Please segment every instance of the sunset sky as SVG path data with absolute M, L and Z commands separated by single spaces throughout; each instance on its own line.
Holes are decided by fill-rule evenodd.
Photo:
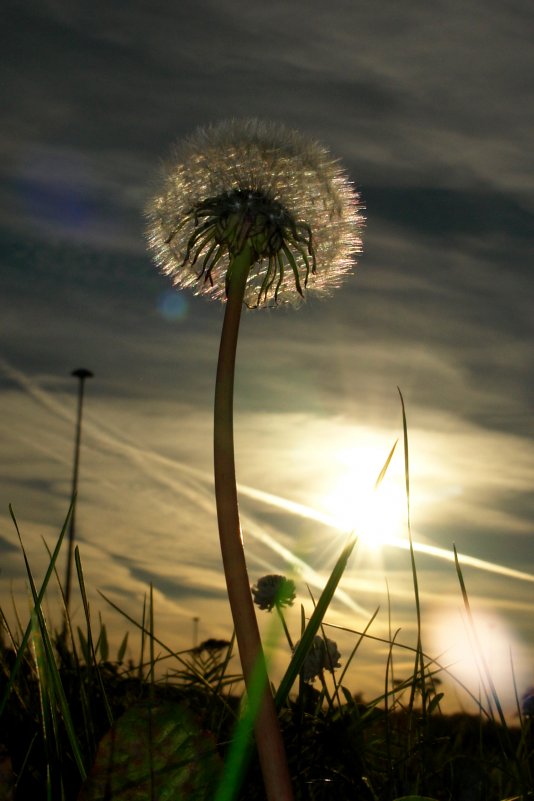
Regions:
M 380 606 L 370 633 L 414 645 L 415 611 L 407 538 L 400 387 L 408 419 L 412 527 L 423 613 L 423 646 L 478 693 L 478 682 L 469 673 L 462 599 L 451 552 L 456 543 L 475 619 L 508 709 L 513 710 L 510 649 L 520 692 L 534 682 L 534 529 L 533 375 L 534 115 L 534 10 L 528 1 L 408 2 L 211 0 L 114 3 L 30 0 L 8 3 L 3 15 L 0 222 L 0 604 L 12 620 L 12 593 L 23 621 L 28 611 L 24 564 L 7 505 L 12 504 L 32 568 L 41 579 L 48 559 L 42 537 L 52 547 L 68 510 L 72 468 L 77 384 L 70 371 L 88 367 L 77 514 L 78 540 L 95 621 L 100 610 L 116 641 L 128 625 L 96 592 L 100 590 L 136 619 L 153 581 L 157 635 L 175 649 L 191 646 L 193 617 L 199 617 L 199 639 L 231 636 L 232 627 L 220 559 L 212 482 L 212 400 L 223 305 L 172 290 L 146 254 L 143 211 L 159 169 L 173 143 L 201 126 L 230 117 L 253 117 L 280 122 L 322 142 L 342 163 L 360 191 L 366 210 L 364 249 L 354 273 L 330 299 L 291 310 L 246 312 L 239 345 L 235 406 L 236 454 L 243 528 L 251 582 L 272 571 L 294 577 L 299 598 L 287 618 L 297 638 L 301 603 L 309 615 L 312 605 L 306 584 L 317 598 L 352 526 L 361 537 L 327 621 L 360 632 Z M 359 650 L 346 681 L 369 698 L 382 691 L 388 647 L 369 640 Z M 345 661 L 357 635 L 331 630 Z M 396 439 L 400 441 L 378 494 L 372 487 Z M 413 656 L 398 649 L 396 674 L 407 675 Z M 452 683 L 447 692 L 451 706 L 468 702 Z M 279 670 L 289 658 L 282 641 L 277 656 Z

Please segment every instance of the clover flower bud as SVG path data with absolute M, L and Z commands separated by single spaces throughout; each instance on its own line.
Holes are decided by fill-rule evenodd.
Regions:
M 149 246 L 161 271 L 171 277 L 175 286 L 223 300 L 227 295 L 233 258 L 249 247 L 251 266 L 244 299 L 249 307 L 299 302 L 307 290 L 322 294 L 337 286 L 353 265 L 353 256 L 362 249 L 359 234 L 363 220 L 360 213 L 358 196 L 345 174 L 322 146 L 281 125 L 250 119 L 224 122 L 198 131 L 177 149 L 164 171 L 161 186 L 147 206 Z
M 302 676 L 304 681 L 309 682 L 313 682 L 324 670 L 328 670 L 333 673 L 334 669 L 340 667 L 339 660 L 341 656 L 336 643 L 328 638 L 316 635 L 309 651 L 305 658 L 302 669 Z
M 271 574 L 263 577 L 258 580 L 257 585 L 251 588 L 255 603 L 263 610 L 271 611 L 276 606 L 279 608 L 286 606 L 292 606 L 296 596 L 295 585 L 293 581 L 280 575 Z

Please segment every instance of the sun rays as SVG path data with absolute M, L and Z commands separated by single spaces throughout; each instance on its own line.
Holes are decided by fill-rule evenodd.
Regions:
M 309 505 L 245 484 L 238 484 L 239 495 L 266 509 L 275 510 L 328 529 L 332 535 L 325 541 L 318 534 L 318 543 L 323 542 L 323 553 L 318 555 L 320 564 L 325 554 L 332 559 L 337 554 L 348 531 L 354 530 L 359 538 L 359 548 L 377 556 L 385 549 L 405 551 L 409 549 L 408 540 L 403 534 L 405 523 L 405 501 L 402 490 L 402 477 L 391 466 L 379 487 L 375 490 L 376 473 L 383 463 L 388 450 L 372 449 L 365 442 L 363 458 L 356 464 L 353 451 L 340 449 L 340 473 L 317 499 L 317 505 Z M 213 511 L 211 491 L 213 480 L 211 473 L 146 448 L 91 413 L 90 406 L 86 413 L 85 428 L 87 447 L 101 447 L 128 459 L 148 478 L 163 487 L 184 496 L 207 514 Z M 312 586 L 319 587 L 324 577 L 299 551 L 298 541 L 291 547 L 282 544 L 275 528 L 262 525 L 261 517 L 248 510 L 245 516 L 246 534 L 260 542 Z M 57 398 L 37 381 L 12 367 L 5 359 L 0 359 L 0 368 L 6 376 L 49 412 L 69 422 L 74 422 L 74 405 Z M 460 564 L 482 571 L 525 582 L 534 582 L 534 575 L 499 563 L 460 553 Z M 449 550 L 415 538 L 414 551 L 441 561 L 453 563 L 452 542 Z M 352 598 L 338 594 L 339 599 L 348 609 L 364 611 Z M 360 465 L 365 463 L 374 465 L 375 472 L 369 475 Z

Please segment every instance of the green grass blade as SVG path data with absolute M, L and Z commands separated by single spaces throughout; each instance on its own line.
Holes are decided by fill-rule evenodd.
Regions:
M 426 713 L 424 683 L 424 664 L 421 633 L 422 626 L 419 588 L 411 526 L 411 507 L 410 484 L 409 452 L 407 418 L 404 400 L 401 390 L 397 387 L 401 402 L 402 412 L 405 477 L 405 486 L 407 509 L 407 525 L 410 550 L 410 557 L 416 609 L 417 635 L 417 647 L 415 661 L 413 682 L 410 695 L 409 710 L 410 716 L 413 709 L 418 681 L 417 677 L 419 673 L 422 699 L 422 711 L 423 719 Z
M 181 654 L 188 654 L 191 649 L 185 649 L 179 652 L 171 650 L 164 642 L 154 635 L 153 640 L 164 649 L 168 656 L 174 658 L 187 669 L 193 671 L 198 680 L 210 693 L 214 693 L 214 689 L 201 673 L 195 670 L 191 664 L 182 658 Z M 98 592 L 105 601 L 120 614 L 128 620 L 139 629 L 146 636 L 150 636 L 150 630 L 130 616 L 103 593 L 99 590 Z M 233 714 L 230 706 L 225 702 L 229 712 Z M 141 664 L 139 668 L 141 671 Z
M 3 713 L 10 694 L 22 662 L 27 644 L 32 630 L 32 622 L 30 620 L 25 630 L 23 638 L 17 651 L 17 655 L 9 678 L 4 693 L 0 702 L 0 718 Z M 72 513 L 72 503 L 71 503 L 65 520 L 51 558 L 42 584 L 37 597 L 39 607 L 45 594 L 50 579 L 54 571 L 55 565 Z M 12 508 L 10 504 L 9 509 L 11 517 L 20 540 L 20 534 L 15 516 Z
M 98 683 L 101 691 L 108 722 L 110 726 L 113 724 L 113 714 L 108 700 L 101 673 L 96 656 L 96 648 L 94 645 L 91 626 L 89 604 L 86 591 L 82 565 L 78 546 L 76 546 L 74 553 L 75 563 L 86 623 L 87 627 L 87 646 L 88 658 L 86 663 L 88 671 L 93 667 L 96 673 Z
M 362 633 L 359 634 L 359 637 L 343 667 L 338 680 L 339 685 L 341 685 L 347 671 L 361 644 L 366 636 L 368 631 L 378 614 L 380 607 L 377 607 L 365 627 Z
M 456 546 L 453 543 L 453 550 L 454 554 L 456 571 L 458 576 L 461 592 L 470 628 L 479 657 L 485 673 L 485 678 L 487 682 L 496 708 L 498 712 L 500 721 L 503 728 L 507 730 L 507 724 L 497 691 L 496 690 L 486 658 L 478 637 L 464 580 L 457 552 Z
M 120 665 L 123 662 L 128 642 L 129 632 L 127 631 L 124 636 L 119 647 L 117 657 L 117 661 Z
M 223 776 L 218 788 L 215 801 L 233 801 L 236 797 L 242 781 L 245 768 L 251 755 L 253 741 L 252 736 L 254 722 L 263 693 L 263 685 L 254 686 L 261 677 L 253 675 L 251 685 L 248 692 L 248 700 L 244 712 L 235 729 L 230 749 L 225 764 Z M 321 625 L 324 616 L 341 578 L 356 542 L 356 537 L 351 536 L 336 564 L 291 660 L 275 697 L 275 702 L 278 709 L 284 704 L 294 682 L 299 674 L 314 637 Z
M 156 662 L 155 658 L 154 639 L 154 609 L 153 586 L 152 582 L 150 582 L 149 589 L 149 642 L 150 666 L 148 678 L 149 682 L 149 697 L 152 701 L 154 697 L 155 675 L 155 666 Z
M 314 639 L 320 627 L 325 614 L 344 572 L 357 540 L 355 536 L 351 535 L 334 567 L 326 585 L 310 618 L 305 630 L 283 677 L 275 697 L 277 708 L 281 707 L 286 701 L 292 687 L 301 670 L 302 666 Z
M 56 702 L 59 707 L 71 749 L 82 781 L 86 779 L 86 771 L 80 747 L 61 679 L 54 656 L 52 643 L 48 632 L 39 597 L 37 592 L 29 563 L 19 530 L 17 525 L 17 532 L 26 567 L 34 604 L 34 610 L 39 626 L 44 655 L 45 665 L 41 673 L 43 677 L 44 702 L 49 704 L 53 729 L 56 735 L 56 742 L 58 742 L 57 733 Z
M 102 662 L 108 662 L 109 658 L 109 647 L 107 635 L 107 630 L 105 625 L 102 620 L 101 615 L 99 615 L 100 630 L 97 645 L 95 650 L 100 652 L 100 658 Z
M 377 490 L 382 482 L 386 474 L 395 451 L 398 443 L 398 438 L 394 444 L 387 458 L 385 463 L 380 472 L 375 482 L 374 489 Z

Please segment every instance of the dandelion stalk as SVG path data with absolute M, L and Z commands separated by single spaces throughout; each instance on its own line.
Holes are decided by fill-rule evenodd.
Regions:
M 258 626 L 253 606 L 242 539 L 238 508 L 233 437 L 233 397 L 236 351 L 244 295 L 248 273 L 253 262 L 254 255 L 251 246 L 247 246 L 231 261 L 231 275 L 221 337 L 215 389 L 214 416 L 214 462 L 215 488 L 220 542 L 228 594 L 245 681 L 250 695 L 252 690 L 257 697 L 248 701 L 259 705 L 255 723 L 259 757 L 268 798 L 290 801 L 293 797 L 285 753 L 273 698 L 268 686 L 268 680 Z

